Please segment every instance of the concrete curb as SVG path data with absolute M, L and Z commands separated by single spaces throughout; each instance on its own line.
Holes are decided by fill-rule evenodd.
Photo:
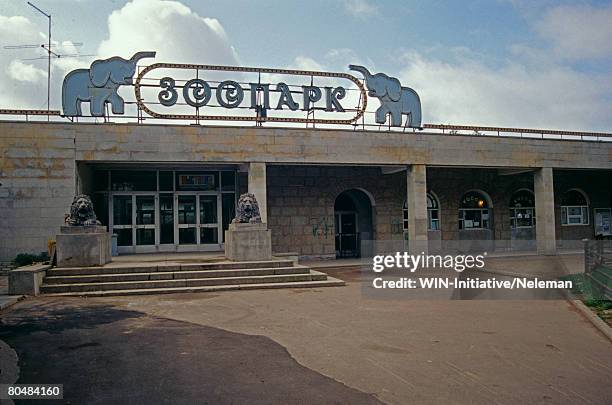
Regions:
M 2 311 L 9 307 L 26 298 L 24 295 L 12 295 L 10 296 L 0 296 L 0 311 Z
M 612 342 L 612 329 L 580 300 L 567 298 L 567 301 L 571 303 L 582 315 L 586 318 Z

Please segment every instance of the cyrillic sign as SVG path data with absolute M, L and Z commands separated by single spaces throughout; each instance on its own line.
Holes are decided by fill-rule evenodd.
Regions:
M 113 114 L 124 114 L 124 99 L 117 93 L 120 86 L 134 84 L 136 101 L 139 109 L 154 118 L 180 120 L 213 120 L 287 122 L 333 124 L 352 124 L 364 116 L 369 96 L 379 99 L 380 104 L 375 113 L 375 121 L 379 124 L 385 124 L 390 119 L 389 126 L 402 126 L 403 117 L 408 116 L 406 127 L 421 128 L 421 104 L 418 94 L 410 87 L 402 87 L 398 79 L 380 73 L 372 74 L 363 66 L 349 65 L 350 69 L 363 74 L 363 82 L 348 73 L 325 72 L 249 67 L 164 63 L 155 63 L 143 69 L 132 83 L 137 64 L 141 59 L 155 57 L 156 52 L 138 52 L 129 60 L 118 57 L 94 61 L 88 69 L 78 69 L 66 74 L 62 89 L 63 116 L 82 116 L 81 102 L 89 102 L 91 116 L 104 116 L 109 105 Z
M 351 124 L 363 116 L 367 103 L 367 97 L 364 87 L 358 79 L 350 74 L 340 73 L 248 67 L 159 63 L 146 67 L 138 76 L 135 82 L 136 99 L 140 108 L 152 117 L 166 119 L 197 120 L 214 120 L 288 122 L 341 124 Z M 232 72 L 273 75 L 280 78 L 294 79 L 300 76 L 305 84 L 289 86 L 284 80 L 273 83 L 251 82 L 241 82 L 237 80 L 210 81 L 205 79 L 208 72 Z M 357 107 L 348 108 L 343 103 L 347 97 L 347 86 L 329 85 L 319 86 L 311 84 L 314 78 L 330 78 L 347 81 L 360 92 L 361 104 Z M 143 96 L 144 81 L 150 76 L 154 76 L 155 70 L 164 70 L 164 75 L 175 70 L 185 77 L 190 74 L 194 77 L 179 80 L 169 75 L 161 77 L 158 81 L 157 103 L 146 100 Z M 163 112 L 163 107 L 172 107 L 186 105 L 198 110 L 191 114 Z M 215 113 L 212 107 L 222 107 L 225 111 L 230 110 L 250 109 L 252 113 L 241 115 L 229 111 L 223 114 Z M 283 113 L 300 111 L 303 117 L 291 116 L 283 116 Z M 328 113 L 335 113 L 333 118 L 316 117 Z M 308 116 L 307 112 L 315 112 L 314 116 Z

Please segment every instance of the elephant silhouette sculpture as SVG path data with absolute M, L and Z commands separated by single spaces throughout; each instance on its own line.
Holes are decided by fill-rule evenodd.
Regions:
M 92 116 L 104 116 L 104 107 L 107 102 L 111 104 L 113 114 L 124 114 L 124 100 L 117 93 L 119 86 L 132 84 L 134 74 L 136 69 L 136 65 L 141 58 L 155 57 L 156 52 L 137 52 L 131 59 L 127 60 L 120 57 L 112 57 L 108 59 L 94 61 L 88 69 L 76 69 L 67 74 L 64 79 L 62 89 L 62 107 L 64 116 L 82 116 L 81 103 L 86 101 L 90 102 L 90 112 Z
M 379 108 L 376 110 L 375 117 L 377 123 L 382 124 L 386 122 L 388 113 L 391 115 L 391 126 L 402 126 L 402 119 L 404 113 L 409 117 L 409 121 L 406 126 L 421 129 L 421 104 L 419 96 L 412 88 L 406 87 L 402 87 L 400 81 L 383 73 L 379 73 L 372 75 L 365 67 L 357 65 L 349 65 L 349 69 L 359 72 L 364 76 L 369 96 L 378 98 L 381 104 Z

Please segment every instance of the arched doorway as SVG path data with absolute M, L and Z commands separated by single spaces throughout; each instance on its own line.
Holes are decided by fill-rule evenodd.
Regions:
M 343 192 L 338 195 L 335 201 L 334 207 L 335 227 L 335 246 L 337 258 L 354 257 L 359 257 L 361 241 L 373 239 L 372 211 L 372 201 L 370 196 L 361 190 L 356 189 L 352 189 Z

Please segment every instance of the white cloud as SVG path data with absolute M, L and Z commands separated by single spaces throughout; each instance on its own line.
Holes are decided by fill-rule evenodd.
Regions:
M 0 108 L 46 109 L 47 91 L 47 65 L 46 52 L 40 47 L 21 49 L 0 49 L 0 86 L 4 89 L 0 93 Z M 0 36 L 4 45 L 36 45 L 48 42 L 47 38 L 31 20 L 22 16 L 0 16 Z M 61 59 L 53 58 L 51 66 L 51 109 L 57 109 L 60 103 L 61 84 L 65 73 L 69 70 L 83 66 L 82 59 L 75 59 L 69 58 Z M 77 54 L 77 50 L 71 42 L 64 42 L 60 43 L 53 41 L 54 51 L 59 54 Z M 39 57 L 42 59 L 32 60 L 25 60 Z
M 313 71 L 324 71 L 325 67 L 321 64 L 313 59 L 309 57 L 303 56 L 297 56 L 292 64 L 287 67 L 290 69 L 306 70 Z
M 224 29 L 216 19 L 202 17 L 180 2 L 156 0 L 133 0 L 111 14 L 108 19 L 109 37 L 100 44 L 98 52 L 101 57 L 108 57 L 116 55 L 127 57 L 138 51 L 150 50 L 157 51 L 156 60 L 166 62 L 187 63 L 222 64 L 236 65 L 238 60 L 236 53 L 230 44 Z
M 379 10 L 378 6 L 370 3 L 366 0 L 343 0 L 344 6 L 346 11 L 352 15 L 356 17 L 363 18 L 378 14 Z
M 0 93 L 0 108 L 41 108 L 46 107 L 46 61 L 25 62 L 20 59 L 32 58 L 45 55 L 41 48 L 32 49 L 1 49 L 2 57 L 0 57 L 0 85 L 3 89 Z M 46 38 L 42 37 L 36 26 L 27 18 L 20 16 L 0 16 L 0 36 L 4 45 L 34 45 L 45 42 Z
M 15 80 L 19 81 L 36 83 L 41 82 L 46 78 L 47 72 L 32 65 L 23 63 L 22 61 L 17 59 L 11 61 L 7 67 L 7 71 L 10 77 Z
M 610 100 L 612 96 L 612 78 L 608 77 L 584 74 L 567 67 L 549 64 L 545 65 L 510 61 L 497 68 L 488 66 L 476 59 L 457 58 L 451 62 L 426 57 L 416 52 L 404 56 L 405 66 L 400 73 L 402 84 L 413 88 L 420 94 L 423 107 L 424 122 L 500 126 L 610 131 L 612 127 L 612 117 L 610 113 Z
M 559 56 L 571 59 L 612 57 L 612 5 L 601 7 L 595 7 L 587 5 L 563 5 L 548 10 L 542 19 L 536 26 L 537 31 L 545 38 L 551 41 L 555 51 Z
M 201 17 L 186 6 L 176 1 L 146 0 L 133 0 L 111 14 L 108 18 L 109 37 L 98 45 L 98 59 L 117 55 L 129 58 L 133 53 L 143 50 L 157 50 L 156 61 L 186 63 L 225 64 L 238 65 L 238 59 L 234 49 L 230 44 L 226 33 L 219 21 L 213 18 Z M 0 85 L 4 89 L 0 94 L 0 108 L 46 108 L 46 87 L 47 60 L 43 59 L 31 62 L 21 60 L 46 55 L 41 48 L 22 50 L 0 50 Z M 37 44 L 47 42 L 46 35 L 28 18 L 21 16 L 0 16 L 0 37 L 6 45 Z M 88 67 L 95 58 L 52 58 L 51 109 L 60 109 L 61 85 L 65 74 L 70 70 Z M 74 54 L 79 52 L 70 41 L 54 42 L 56 52 L 63 54 Z M 133 91 L 122 87 L 121 94 L 127 99 L 133 99 Z M 149 59 L 142 62 L 151 63 Z

